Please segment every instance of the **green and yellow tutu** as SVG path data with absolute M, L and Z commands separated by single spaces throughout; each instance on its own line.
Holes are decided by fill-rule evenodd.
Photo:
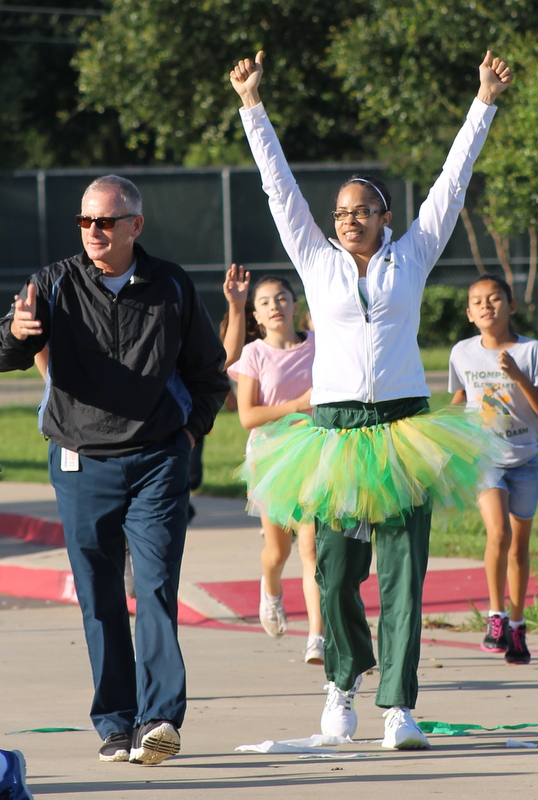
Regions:
M 482 476 L 498 450 L 498 438 L 483 428 L 479 415 L 461 406 L 449 406 L 433 412 L 422 414 L 371 427 L 344 429 L 318 427 L 308 415 L 293 414 L 261 427 L 238 474 L 247 484 L 247 511 L 254 515 L 265 514 L 284 529 L 297 529 L 301 524 L 318 519 L 336 530 L 355 529 L 358 520 L 380 523 L 392 517 L 399 517 L 431 499 L 445 511 L 460 510 L 476 502 L 477 491 L 485 487 Z

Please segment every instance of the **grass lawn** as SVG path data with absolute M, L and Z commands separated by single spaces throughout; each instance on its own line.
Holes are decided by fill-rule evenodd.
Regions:
M 19 379 L 42 379 L 40 373 L 35 365 L 28 369 L 24 371 L 18 370 L 7 372 L 0 372 L 0 380 Z
M 421 357 L 424 368 L 427 371 L 447 371 L 448 369 L 449 359 L 451 347 L 438 347 L 434 348 L 420 349 Z
M 34 408 L 2 408 L 0 412 L 0 461 L 3 467 L 0 480 L 48 482 L 47 444 L 37 429 L 37 416 Z M 234 472 L 243 460 L 247 435 L 240 425 L 237 414 L 223 410 L 218 416 L 212 433 L 206 438 L 204 448 L 204 480 L 200 493 L 209 495 L 241 498 L 245 496 L 244 485 L 234 477 Z M 485 536 L 482 522 L 477 509 L 466 510 L 458 523 L 449 524 L 445 529 L 441 521 L 434 517 L 431 542 L 431 555 L 465 557 L 482 560 L 485 541 Z M 531 565 L 534 573 L 538 573 L 538 548 L 536 534 L 531 539 Z M 432 397 L 432 407 L 448 403 L 451 399 L 449 394 L 437 394 Z M 534 524 L 533 533 L 538 533 L 538 517 Z

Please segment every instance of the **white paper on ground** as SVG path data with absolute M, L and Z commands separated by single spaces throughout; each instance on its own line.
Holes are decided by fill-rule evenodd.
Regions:
M 325 736 L 321 734 L 315 734 L 308 738 L 293 739 L 280 741 L 267 740 L 259 744 L 246 745 L 242 745 L 235 748 L 236 751 L 245 752 L 268 753 L 311 753 L 315 748 L 317 753 L 335 754 L 335 750 L 326 750 L 322 751 L 318 748 L 329 745 L 336 745 L 352 741 L 350 737 L 332 736 Z
M 508 739 L 506 742 L 506 747 L 513 748 L 520 748 L 518 747 L 527 748 L 535 748 L 538 746 L 536 743 L 513 739 Z
M 314 759 L 318 758 L 333 759 L 347 759 L 364 758 L 371 757 L 367 754 L 361 753 L 353 753 L 333 752 L 329 753 L 321 751 L 304 754 L 299 754 L 298 757 L 300 759 Z

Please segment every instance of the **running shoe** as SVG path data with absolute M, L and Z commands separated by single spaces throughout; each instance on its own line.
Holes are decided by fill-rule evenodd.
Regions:
M 325 639 L 324 635 L 312 634 L 308 636 L 304 659 L 306 664 L 320 665 L 324 664 L 324 643 Z
M 409 708 L 396 706 L 387 710 L 383 715 L 385 719 L 385 725 L 384 738 L 382 742 L 382 747 L 393 749 L 417 750 L 430 748 L 430 743 L 411 715 Z
M 351 689 L 347 691 L 340 690 L 333 681 L 324 687 L 328 691 L 325 706 L 321 718 L 321 730 L 322 734 L 330 736 L 347 736 L 352 737 L 355 732 L 357 725 L 357 717 L 354 708 L 354 697 L 360 686 L 362 681 L 362 675 L 359 675 Z
M 105 738 L 104 742 L 99 751 L 99 760 L 107 762 L 114 762 L 129 761 L 132 739 L 129 734 L 123 732 L 111 733 Z
M 494 615 L 486 618 L 486 634 L 483 641 L 480 646 L 483 651 L 497 653 L 505 653 L 508 649 L 507 631 L 508 625 L 508 618 L 502 618 L 498 615 Z
M 129 762 L 152 765 L 160 764 L 165 759 L 175 755 L 180 751 L 180 736 L 177 726 L 172 722 L 165 720 L 153 720 L 135 727 L 130 754 Z
M 281 594 L 279 598 L 271 598 L 266 594 L 265 587 L 265 580 L 262 576 L 260 587 L 260 597 L 259 616 L 260 622 L 265 631 L 271 636 L 275 638 L 282 636 L 287 631 L 287 620 L 285 611 Z
M 508 624 L 506 631 L 508 646 L 507 650 L 505 654 L 505 659 L 508 664 L 527 664 L 531 661 L 531 656 L 526 643 L 526 627 L 524 624 L 512 629 Z
M 0 750 L 0 752 L 5 758 L 7 763 L 7 767 L 2 780 L 0 782 L 0 798 L 6 798 L 6 800 L 34 800 L 25 782 L 26 764 L 23 754 L 17 750 L 12 751 Z

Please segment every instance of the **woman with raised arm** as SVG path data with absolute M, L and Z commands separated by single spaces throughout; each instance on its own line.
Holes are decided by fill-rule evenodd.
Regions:
M 303 282 L 317 337 L 311 400 L 315 419 L 294 415 L 267 427 L 245 464 L 250 509 L 260 509 L 285 529 L 316 519 L 317 578 L 326 633 L 325 665 L 329 688 L 320 728 L 327 735 L 353 736 L 358 721 L 352 703 L 363 673 L 375 664 L 370 633 L 358 587 L 368 577 L 371 559 L 370 530 L 375 529 L 381 612 L 378 631 L 379 686 L 375 704 L 385 709 L 384 748 L 427 749 L 429 742 L 411 716 L 418 693 L 422 587 L 427 565 L 432 500 L 437 500 L 448 507 L 472 503 L 487 439 L 474 416 L 449 409 L 428 413 L 428 391 L 417 344 L 421 299 L 426 279 L 449 239 L 464 203 L 466 187 L 496 110 L 493 102 L 512 80 L 511 69 L 488 51 L 480 66 L 480 88 L 440 174 L 407 234 L 392 242 L 390 196 L 385 184 L 373 177 L 354 175 L 339 188 L 334 213 L 336 239 L 327 240 L 313 219 L 285 159 L 259 95 L 263 53 L 238 63 L 229 76 L 243 103 L 241 117 L 283 243 Z

